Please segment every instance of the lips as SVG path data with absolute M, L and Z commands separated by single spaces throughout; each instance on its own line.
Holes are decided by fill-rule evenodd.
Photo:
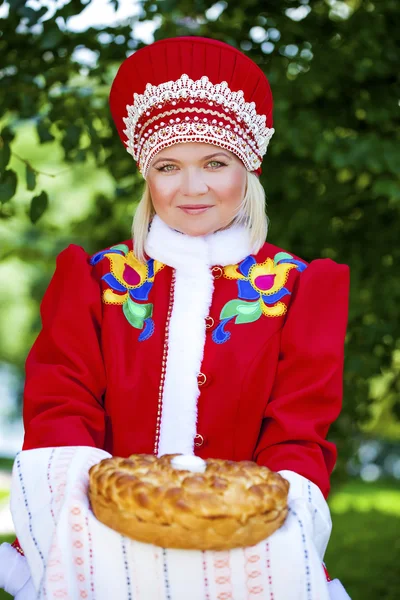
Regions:
M 194 216 L 201 215 L 207 212 L 213 206 L 207 205 L 183 205 L 178 207 L 181 211 L 188 215 Z
M 194 210 L 199 209 L 211 208 L 211 205 L 182 205 L 178 207 L 182 209 Z

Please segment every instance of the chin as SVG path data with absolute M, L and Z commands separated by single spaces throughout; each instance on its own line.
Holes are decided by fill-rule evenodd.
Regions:
M 212 233 L 218 229 L 218 226 L 208 226 L 200 224 L 192 224 L 191 226 L 187 226 L 182 225 L 179 229 L 183 233 L 190 236 L 195 237 L 199 237 L 208 235 Z

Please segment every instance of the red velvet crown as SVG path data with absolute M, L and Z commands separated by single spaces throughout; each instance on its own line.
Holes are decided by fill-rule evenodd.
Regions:
M 137 51 L 122 63 L 113 82 L 110 94 L 110 109 L 119 134 L 128 151 L 137 162 L 141 173 L 146 177 L 150 162 L 160 150 L 176 143 L 195 141 L 211 143 L 229 150 L 239 157 L 249 171 L 260 172 L 260 165 L 274 130 L 272 118 L 273 98 L 267 78 L 254 62 L 235 48 L 220 41 L 199 37 L 179 37 L 158 41 Z

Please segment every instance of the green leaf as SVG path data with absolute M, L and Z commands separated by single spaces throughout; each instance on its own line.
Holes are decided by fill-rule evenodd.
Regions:
M 153 310 L 153 304 L 149 303 L 145 304 L 139 304 L 135 302 L 128 296 L 128 300 L 124 303 L 123 308 L 124 313 L 129 322 L 136 328 L 142 329 L 144 325 L 144 320 L 152 316 Z
M 2 138 L 0 138 L 0 171 L 2 174 L 5 170 L 9 162 L 11 154 L 11 152 L 9 144 Z
M 118 244 L 113 246 L 112 245 L 111 249 L 120 250 L 126 255 L 129 251 L 129 249 L 127 245 L 123 244 Z
M 79 149 L 76 154 L 74 158 L 74 162 L 78 163 L 82 163 L 86 161 L 87 157 L 87 150 L 85 149 Z
M 259 309 L 259 303 L 258 301 L 252 302 L 246 302 L 244 305 L 243 300 L 242 302 L 237 308 L 238 314 L 248 315 L 252 314 Z
M 293 256 L 288 253 L 284 252 L 280 252 L 276 254 L 274 258 L 274 263 L 276 266 L 279 262 L 280 261 L 286 259 L 293 259 Z
M 393 147 L 389 146 L 385 148 L 384 155 L 385 162 L 389 169 L 392 173 L 398 175 L 400 172 L 400 158 L 398 150 L 397 144 L 393 144 Z
M 28 24 L 30 24 L 31 19 L 34 19 L 36 12 L 33 8 L 25 6 L 23 6 L 19 9 L 18 13 L 20 16 L 28 20 Z
M 132 313 L 129 306 L 130 300 L 129 298 L 123 305 L 123 311 L 126 318 L 130 324 L 134 327 L 138 329 L 143 329 L 144 325 L 144 319 Z
M 64 133 L 62 141 L 62 145 L 67 153 L 78 148 L 82 131 L 82 129 L 80 126 L 73 124 L 67 126 Z
M 138 329 L 142 329 L 144 325 L 144 320 L 152 316 L 153 310 L 153 304 L 150 303 L 146 304 L 139 304 L 135 302 L 130 298 L 123 304 L 123 311 L 127 319 L 131 325 Z
M 221 312 L 220 318 L 221 320 L 235 316 L 237 317 L 235 323 L 239 324 L 251 322 L 256 321 L 261 315 L 261 309 L 258 301 L 250 302 L 236 299 L 228 302 L 223 308 Z
M 146 310 L 143 306 L 139 305 L 132 301 L 131 300 L 128 304 L 130 312 L 135 315 L 141 318 L 141 319 L 145 319 L 146 314 Z
M 238 314 L 237 310 L 237 306 L 242 303 L 240 300 L 236 299 L 228 302 L 223 308 L 221 312 L 220 317 L 221 320 L 235 316 Z
M 35 224 L 43 214 L 47 208 L 48 204 L 48 197 L 47 192 L 43 191 L 38 195 L 33 197 L 31 201 L 30 210 L 30 219 L 33 224 Z
M 10 11 L 14 11 L 25 4 L 25 0 L 9 0 L 10 10 Z
M 4 141 L 10 143 L 15 137 L 15 135 L 13 131 L 7 126 L 1 130 L 0 136 L 3 140 Z
M 256 321 L 260 318 L 262 313 L 259 301 L 254 301 L 256 302 L 241 304 L 237 307 L 238 315 L 235 321 L 236 324 L 240 324 L 249 323 Z
M 14 195 L 16 191 L 17 185 L 17 177 L 16 173 L 12 170 L 6 170 L 0 176 L 0 202 L 4 203 L 10 200 Z
M 87 3 L 81 2 L 82 3 L 72 2 L 68 2 L 63 6 L 56 11 L 53 18 L 60 17 L 64 19 L 68 19 L 69 17 L 78 15 L 87 8 Z
M 50 50 L 55 48 L 62 42 L 64 35 L 57 26 L 58 25 L 54 24 L 46 31 L 44 33 L 42 40 L 39 47 L 43 50 Z
M 387 178 L 383 178 L 377 180 L 372 187 L 372 192 L 375 197 L 384 196 L 395 199 L 396 200 L 400 199 L 400 189 L 399 182 L 396 180 Z
M 26 181 L 27 189 L 31 191 L 35 189 L 36 185 L 36 173 L 28 163 L 26 166 Z
M 44 143 L 52 141 L 56 138 L 51 134 L 49 130 L 50 126 L 50 122 L 42 120 L 38 122 L 36 127 L 40 142 L 40 143 Z
M 18 14 L 22 17 L 28 19 L 27 25 L 30 27 L 38 22 L 42 16 L 43 16 L 48 12 L 48 8 L 42 7 L 38 10 L 34 10 L 34 9 L 30 7 L 24 6 L 18 10 Z

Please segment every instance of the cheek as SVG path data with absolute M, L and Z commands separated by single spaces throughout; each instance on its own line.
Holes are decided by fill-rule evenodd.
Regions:
M 160 178 L 160 180 L 153 180 L 150 182 L 148 182 L 151 196 L 154 208 L 156 211 L 161 210 L 167 208 L 171 201 L 175 193 L 176 184 L 175 186 L 171 178 Z
M 228 186 L 225 178 L 219 189 L 219 193 L 220 199 L 224 205 L 231 207 L 237 207 L 241 203 L 243 199 L 245 194 L 246 184 L 246 175 L 241 172 L 234 171 L 229 178 Z

